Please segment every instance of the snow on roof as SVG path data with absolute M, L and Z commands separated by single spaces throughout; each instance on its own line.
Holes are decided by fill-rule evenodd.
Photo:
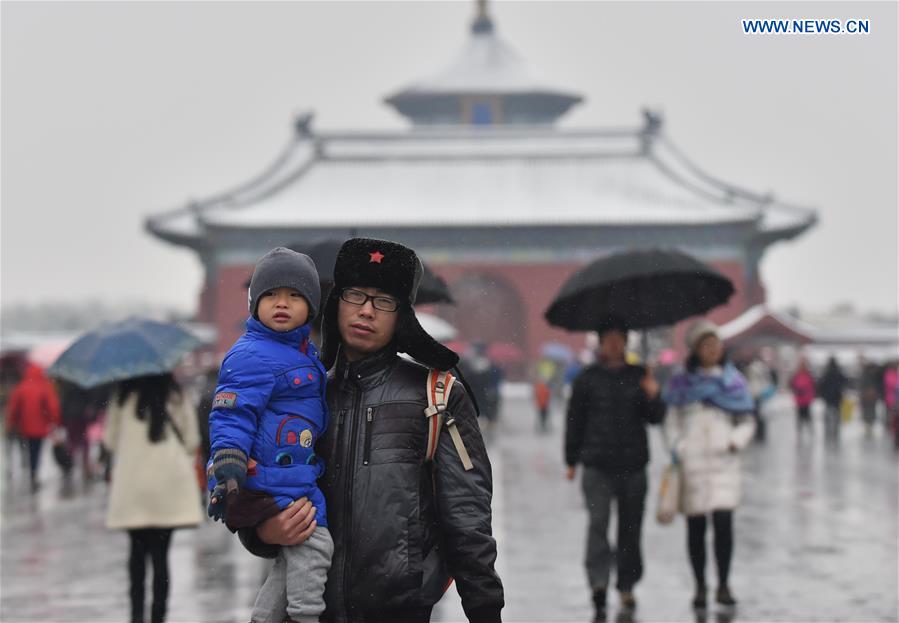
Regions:
M 639 129 L 587 130 L 570 131 L 542 128 L 473 128 L 456 127 L 392 132 L 313 134 L 302 131 L 264 174 L 234 190 L 147 221 L 149 231 L 176 244 L 199 245 L 208 227 L 238 228 L 355 226 L 360 225 L 403 226 L 452 225 L 464 226 L 609 225 L 691 225 L 721 223 L 754 223 L 760 234 L 774 239 L 801 232 L 815 221 L 814 211 L 786 205 L 718 181 L 697 169 L 662 137 Z
M 192 204 L 185 208 L 149 217 L 146 222 L 146 229 L 151 232 L 169 241 L 181 244 L 189 244 L 203 235 L 204 230 L 197 217 L 197 210 Z
M 533 75 L 520 55 L 492 30 L 473 33 L 459 55 L 446 67 L 433 75 L 414 82 L 389 99 L 406 96 L 460 93 L 501 94 L 518 93 L 551 93 L 579 100 L 578 96 L 550 86 Z
M 417 159 L 424 157 L 458 158 L 499 157 L 559 157 L 608 155 L 612 156 L 637 155 L 641 153 L 642 143 L 634 130 L 603 130 L 561 131 L 545 127 L 494 126 L 489 128 L 470 126 L 417 127 L 404 133 L 352 133 L 328 134 L 322 143 L 320 153 L 323 157 L 342 158 L 380 159 L 410 157 Z
M 865 344 L 886 345 L 899 345 L 899 327 L 895 323 L 870 321 L 860 318 L 849 318 L 811 317 L 804 321 L 800 320 L 789 314 L 772 310 L 763 304 L 751 307 L 739 316 L 719 328 L 719 334 L 723 340 L 731 340 L 747 332 L 767 319 L 771 319 L 784 326 L 787 330 L 809 339 L 819 345 L 861 345 Z
M 299 140 L 292 138 L 288 145 L 270 165 L 259 175 L 249 181 L 230 190 L 197 202 L 191 200 L 186 207 L 149 217 L 146 221 L 146 229 L 152 233 L 173 243 L 193 246 L 201 240 L 205 233 L 205 226 L 202 220 L 203 213 L 213 207 L 225 204 L 248 203 L 276 191 L 302 172 L 306 166 L 313 161 L 315 153 L 315 142 L 310 140 Z
M 815 223 L 817 218 L 814 210 L 777 201 L 770 193 L 765 194 L 752 191 L 714 177 L 700 168 L 685 155 L 663 134 L 658 134 L 653 141 L 652 156 L 665 171 L 701 195 L 712 196 L 725 201 L 735 206 L 754 206 L 760 210 L 761 218 L 758 224 L 759 232 L 770 240 L 786 238 L 797 235 Z
M 723 340 L 731 340 L 749 331 L 754 327 L 759 325 L 766 319 L 771 319 L 776 323 L 782 325 L 786 330 L 810 341 L 814 340 L 817 330 L 813 327 L 799 320 L 788 314 L 771 310 L 764 304 L 760 304 L 747 309 L 744 313 L 718 328 L 719 334 Z
M 782 237 L 792 237 L 800 233 L 817 221 L 817 217 L 811 209 L 773 202 L 763 208 L 763 218 L 760 224 L 760 231 Z M 793 235 L 786 236 L 788 232 Z
M 759 216 L 758 208 L 734 207 L 698 197 L 659 173 L 649 160 L 632 157 L 612 159 L 576 157 L 563 158 L 488 158 L 444 159 L 412 158 L 371 160 L 327 159 L 310 168 L 301 180 L 278 193 L 236 210 L 223 206 L 204 215 L 206 225 L 224 227 L 274 227 L 370 225 L 414 226 L 419 225 L 477 225 L 680 224 L 718 222 L 755 221 Z
M 873 320 L 854 314 L 845 315 L 837 314 L 808 314 L 804 316 L 807 323 L 815 327 L 816 335 L 816 342 L 828 344 L 860 344 L 864 343 L 873 344 L 880 343 L 899 344 L 899 325 L 895 321 Z

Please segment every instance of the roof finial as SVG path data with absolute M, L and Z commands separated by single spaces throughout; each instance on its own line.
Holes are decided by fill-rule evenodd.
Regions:
M 661 113 L 647 108 L 645 108 L 641 111 L 644 118 L 644 128 L 643 132 L 648 135 L 654 135 L 660 133 L 663 123 L 663 118 Z
M 642 113 L 644 120 L 644 127 L 640 133 L 641 147 L 642 154 L 648 154 L 652 149 L 654 141 L 661 132 L 663 121 L 661 113 L 647 108 L 643 108 Z
M 487 0 L 477 0 L 477 15 L 475 20 L 472 25 L 472 33 L 477 34 L 482 34 L 491 33 L 493 30 L 493 23 L 488 13 L 487 6 Z
M 301 136 L 309 136 L 313 134 L 311 126 L 314 116 L 314 112 L 310 111 L 307 111 L 296 115 L 294 122 L 294 128 L 296 133 Z

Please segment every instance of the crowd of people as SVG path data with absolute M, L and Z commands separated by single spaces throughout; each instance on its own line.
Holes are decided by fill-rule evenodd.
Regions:
M 733 514 L 740 502 L 740 453 L 754 440 L 764 442 L 762 406 L 776 393 L 777 375 L 759 358 L 744 366 L 745 376 L 727 357 L 715 325 L 707 320 L 696 321 L 686 332 L 687 359 L 668 380 L 660 394 L 651 369 L 627 363 L 623 354 L 628 330 L 622 320 L 598 326 L 600 344 L 597 361 L 586 367 L 575 377 L 567 407 L 565 441 L 566 478 L 573 480 L 578 465 L 584 466 L 581 483 L 589 518 L 585 565 L 596 613 L 595 621 L 605 621 L 612 557 L 607 533 L 612 500 L 617 503 L 618 527 L 615 558 L 616 582 L 622 613 L 633 613 L 637 605 L 633 587 L 642 575 L 640 531 L 646 494 L 646 467 L 649 461 L 646 426 L 663 423 L 663 436 L 678 478 L 678 509 L 686 516 L 688 560 L 696 583 L 691 606 L 699 612 L 708 608 L 706 533 L 709 520 L 712 525 L 717 576 L 715 601 L 723 607 L 733 607 L 737 601 L 728 583 L 735 538 Z M 841 422 L 847 417 L 847 391 L 850 381 L 832 356 L 817 380 L 803 357 L 788 384 L 796 403 L 798 435 L 812 426 L 811 407 L 817 396 L 824 404 L 825 437 L 830 443 L 838 439 Z M 870 433 L 881 397 L 885 405 L 884 423 L 894 436 L 896 431 L 897 367 L 894 362 L 885 366 L 863 365 L 857 382 L 863 422 Z M 534 391 L 539 409 L 546 398 Z
M 495 570 L 496 546 L 491 527 L 492 475 L 472 394 L 481 393 L 485 420 L 495 420 L 499 397 L 495 366 L 469 361 L 470 382 L 451 373 L 460 357 L 425 333 L 413 310 L 423 266 L 412 249 L 387 241 L 356 238 L 345 243 L 338 253 L 330 295 L 322 302 L 317 271 L 307 256 L 279 247 L 260 261 L 251 280 L 247 331 L 226 357 L 201 409 L 171 374 L 135 377 L 105 387 L 100 409 L 84 407 L 85 418 L 106 421 L 101 445 L 111 464 L 106 526 L 129 534 L 128 573 L 132 623 L 146 621 L 144 585 L 149 558 L 153 574 L 149 621 L 165 621 L 170 583 L 168 552 L 174 530 L 199 525 L 205 500 L 208 516 L 223 520 L 251 553 L 276 560 L 257 596 L 251 618 L 255 622 L 428 622 L 433 606 L 454 581 L 470 622 L 498 623 L 504 602 L 502 583 Z M 5 410 L 7 438 L 28 442 L 32 486 L 36 489 L 41 443 L 62 426 L 57 391 L 40 369 L 29 370 L 8 396 Z M 312 320 L 322 318 L 321 353 L 310 339 Z
M 798 368 L 788 382 L 796 407 L 797 429 L 800 435 L 803 429 L 812 430 L 811 406 L 818 397 L 824 405 L 824 425 L 825 439 L 832 443 L 839 440 L 842 424 L 859 411 L 867 435 L 871 434 L 879 418 L 888 434 L 893 437 L 895 446 L 899 450 L 899 428 L 897 424 L 897 395 L 899 388 L 897 381 L 897 362 L 890 362 L 880 365 L 862 359 L 856 379 L 849 377 L 834 357 L 830 357 L 820 375 L 816 379 L 805 357 L 800 360 Z
M 496 546 L 491 527 L 492 475 L 482 433 L 498 421 L 503 371 L 476 342 L 463 359 L 428 335 L 416 319 L 414 306 L 421 265 L 413 250 L 388 241 L 353 238 L 338 253 L 331 292 L 322 300 L 316 269 L 307 256 L 279 247 L 260 260 L 250 282 L 247 330 L 224 359 L 221 369 L 199 377 L 196 396 L 170 373 L 128 379 L 89 391 L 67 383 L 53 383 L 37 365 L 26 365 L 4 402 L 7 449 L 21 446 L 32 491 L 38 491 L 41 448 L 48 438 L 67 482 L 78 465 L 86 483 L 103 477 L 110 482 L 106 526 L 129 534 L 128 573 L 132 623 L 145 621 L 145 581 L 148 559 L 153 570 L 150 622 L 165 621 L 170 581 L 168 552 L 174 530 L 200 525 L 204 513 L 223 521 L 251 553 L 276 560 L 258 593 L 251 620 L 258 623 L 424 622 L 453 579 L 469 622 L 499 622 L 504 590 L 495 568 Z M 686 360 L 660 373 L 629 358 L 627 320 L 611 316 L 599 324 L 597 349 L 559 362 L 546 357 L 536 365 L 534 388 L 538 431 L 549 431 L 553 404 L 565 395 L 564 448 L 567 480 L 579 479 L 589 516 L 585 566 L 597 621 L 605 621 L 613 575 L 623 613 L 637 609 L 636 587 L 643 574 L 641 531 L 648 489 L 648 426 L 660 425 L 671 464 L 679 475 L 679 509 L 686 517 L 687 561 L 696 585 L 690 605 L 700 611 L 708 606 L 706 535 L 711 525 L 717 574 L 713 601 L 726 609 L 738 603 L 728 581 L 735 540 L 733 515 L 740 503 L 740 453 L 753 441 L 765 441 L 764 404 L 776 393 L 780 380 L 760 358 L 739 368 L 727 358 L 717 327 L 706 319 L 695 322 L 685 334 Z M 823 401 L 826 439 L 838 440 L 851 385 L 856 389 L 863 423 L 871 431 L 879 414 L 896 435 L 897 367 L 866 364 L 852 381 L 832 358 L 817 377 L 804 358 L 785 384 L 794 396 L 798 435 L 812 430 L 812 404 Z M 615 553 L 608 535 L 613 504 L 618 512 Z M 321 353 L 311 336 L 315 318 L 321 318 Z

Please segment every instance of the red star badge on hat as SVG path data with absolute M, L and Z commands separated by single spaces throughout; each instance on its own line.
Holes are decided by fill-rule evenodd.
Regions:
M 380 264 L 385 255 L 379 251 L 375 251 L 370 253 L 370 263 L 378 263 Z

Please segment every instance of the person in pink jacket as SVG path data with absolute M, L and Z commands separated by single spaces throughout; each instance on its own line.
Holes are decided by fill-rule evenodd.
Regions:
M 894 437 L 894 442 L 897 448 L 899 448 L 899 403 L 899 371 L 899 363 L 894 361 L 885 368 L 883 379 L 884 395 L 884 399 L 887 409 L 886 421 L 890 431 Z
M 815 389 L 816 382 L 809 369 L 806 358 L 802 358 L 799 362 L 799 367 L 790 380 L 790 388 L 793 394 L 797 412 L 797 433 L 801 434 L 803 426 L 807 426 L 811 432 L 812 424 L 810 409 L 813 402 L 816 396 Z

